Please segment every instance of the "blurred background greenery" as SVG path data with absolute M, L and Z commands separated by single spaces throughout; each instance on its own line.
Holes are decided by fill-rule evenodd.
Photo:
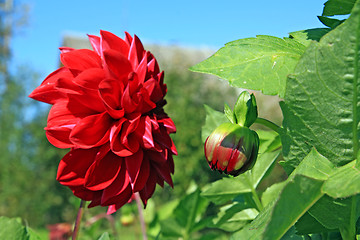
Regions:
M 46 225 L 65 222 L 72 223 L 75 218 L 79 201 L 74 197 L 69 189 L 61 185 L 55 180 L 58 163 L 67 150 L 58 149 L 49 144 L 45 136 L 46 119 L 49 107 L 28 98 L 27 94 L 43 81 L 30 67 L 22 66 L 12 70 L 9 69 L 11 36 L 18 29 L 23 27 L 16 24 L 23 22 L 24 9 L 16 12 L 7 10 L 5 2 L 1 0 L 0 11 L 0 152 L 0 216 L 20 217 L 26 221 L 29 226 L 38 229 L 47 237 Z M 177 133 L 172 136 L 179 153 L 175 158 L 174 190 L 167 186 L 163 189 L 158 187 L 151 202 L 147 214 L 153 214 L 157 207 L 164 206 L 171 208 L 193 183 L 201 187 L 208 183 L 220 178 L 220 174 L 211 171 L 204 157 L 201 139 L 201 127 L 205 120 L 205 111 L 203 105 L 206 104 L 222 112 L 224 101 L 231 105 L 235 102 L 238 92 L 225 83 L 213 77 L 194 73 L 186 69 L 210 56 L 216 50 L 212 49 L 194 49 L 175 46 L 145 45 L 146 49 L 154 53 L 159 62 L 161 69 L 165 71 L 165 78 L 168 88 L 166 111 L 174 121 L 177 127 Z M 91 231 L 103 225 L 110 230 L 112 225 L 121 225 L 122 236 L 127 232 L 134 237 L 125 239 L 139 239 L 141 235 L 139 226 L 135 217 L 136 211 L 136 206 L 130 205 L 122 209 L 115 217 L 115 224 L 112 216 L 104 222 L 100 221 L 95 225 L 90 224 L 96 220 L 105 217 L 101 214 L 107 210 L 100 208 L 93 209 L 84 214 L 87 221 L 89 239 L 91 239 Z M 260 116 L 269 117 L 276 122 L 281 122 L 281 115 L 278 108 L 273 109 L 274 104 L 278 99 L 262 100 L 264 108 L 260 108 Z M 71 36 L 66 36 L 63 40 L 64 46 L 79 48 L 89 47 L 86 39 L 81 39 Z M 10 25 L 5 21 L 8 15 L 19 20 Z M 278 119 L 272 119 L 275 114 Z

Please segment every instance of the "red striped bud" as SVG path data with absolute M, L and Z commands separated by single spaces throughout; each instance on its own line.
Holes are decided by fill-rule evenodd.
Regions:
M 223 123 L 212 132 L 211 134 L 206 140 L 204 148 L 205 152 L 205 156 L 211 168 L 211 169 L 231 175 L 236 176 L 252 168 L 257 158 L 259 146 L 259 139 L 257 133 L 246 127 L 243 127 L 237 124 L 229 123 Z

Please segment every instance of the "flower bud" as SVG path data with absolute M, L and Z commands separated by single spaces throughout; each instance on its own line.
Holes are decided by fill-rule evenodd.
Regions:
M 246 127 L 243 127 L 239 125 L 230 123 L 223 123 L 212 132 L 211 134 L 206 140 L 204 148 L 205 152 L 205 156 L 212 170 L 217 170 L 222 173 L 223 172 L 231 175 L 236 176 L 252 168 L 257 158 L 259 146 L 259 139 L 257 133 Z

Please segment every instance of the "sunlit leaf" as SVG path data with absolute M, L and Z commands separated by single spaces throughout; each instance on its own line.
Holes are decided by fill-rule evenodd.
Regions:
M 344 166 L 337 169 L 329 178 L 325 183 L 323 187 L 323 191 L 327 194 L 335 198 L 342 198 L 352 196 L 360 193 L 360 171 L 355 166 L 355 160 Z M 341 189 L 341 191 L 338 190 Z
M 312 42 L 302 57 L 293 74 L 287 79 L 285 101 L 281 105 L 284 117 L 283 125 L 284 129 L 282 134 L 283 152 L 286 162 L 284 166 L 288 173 L 292 171 L 313 147 L 338 167 L 355 159 L 354 147 L 358 148 L 358 141 L 360 101 L 359 86 L 360 79 L 359 54 L 358 48 L 360 39 L 360 2 L 354 9 L 353 13 L 345 22 L 321 38 L 320 42 Z
M 228 81 L 233 86 L 242 88 L 262 91 L 264 94 L 284 96 L 286 79 L 287 75 L 293 72 L 295 66 L 298 60 L 305 50 L 305 46 L 295 40 L 288 38 L 283 39 L 270 36 L 260 35 L 255 38 L 250 38 L 242 39 L 228 43 L 212 56 L 208 59 L 190 68 L 192 71 L 212 74 Z

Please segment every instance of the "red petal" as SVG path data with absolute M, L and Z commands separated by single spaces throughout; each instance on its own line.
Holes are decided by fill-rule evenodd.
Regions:
M 107 31 L 101 30 L 100 32 L 102 39 L 102 51 L 109 50 L 107 49 L 112 49 L 117 51 L 124 55 L 126 58 L 128 55 L 129 49 L 129 45 L 122 39 L 111 33 Z
M 84 88 L 93 89 L 98 89 L 98 86 L 101 81 L 105 78 L 105 73 L 103 69 L 97 68 L 91 68 L 85 70 L 75 77 L 73 81 L 78 85 Z
M 135 35 L 134 34 L 134 38 L 132 40 L 130 48 L 128 57 L 132 65 L 133 69 L 137 69 L 137 68 L 139 64 L 142 59 L 145 52 L 142 44 L 139 38 Z
M 170 118 L 166 116 L 166 117 L 158 119 L 158 122 L 161 123 L 162 123 L 162 125 L 166 128 L 169 133 L 175 133 L 176 131 L 176 127 L 174 123 L 171 118 Z
M 102 55 L 101 53 L 100 38 L 100 37 L 93 35 L 88 35 L 89 40 L 94 51 L 100 56 Z
M 153 169 L 151 169 L 150 172 L 150 174 L 147 182 L 143 189 L 140 191 L 139 192 L 141 198 L 145 206 L 147 204 L 147 200 L 152 196 L 154 192 L 156 187 L 157 175 L 155 170 Z
M 93 198 L 95 193 L 92 191 L 88 190 L 82 186 L 78 186 L 74 187 L 75 186 L 70 186 L 70 188 L 73 192 L 74 195 L 79 198 L 85 201 L 91 201 Z
M 73 69 L 82 71 L 91 68 L 101 68 L 102 66 L 100 57 L 93 51 L 86 49 L 78 49 L 80 50 L 75 50 L 70 52 L 62 53 L 60 57 L 61 57 L 61 61 L 64 65 L 66 67 L 70 69 Z
M 76 49 L 69 47 L 60 47 L 59 49 L 61 53 L 71 52 L 72 51 L 76 50 Z
M 150 53 L 149 52 L 148 60 L 148 78 L 150 78 L 149 76 L 153 76 L 158 74 L 160 71 L 158 64 L 156 60 L 152 54 Z
M 125 89 L 123 95 L 121 99 L 121 104 L 125 110 L 126 113 L 130 113 L 134 112 L 138 105 L 138 101 L 137 103 L 133 98 L 132 100 L 130 90 L 129 84 Z
M 150 99 L 155 103 L 159 101 L 163 98 L 163 94 L 159 84 L 154 78 L 150 78 L 152 79 L 148 79 L 144 84 L 144 88 L 146 89 L 150 96 Z
M 69 109 L 73 109 L 71 110 L 75 112 L 79 111 L 82 112 L 84 111 L 80 109 L 76 110 L 74 106 L 78 107 L 81 106 L 85 107 L 89 112 L 98 113 L 104 112 L 106 110 L 102 101 L 98 94 L 98 91 L 91 90 L 87 89 L 83 89 L 83 93 L 81 94 L 68 94 L 69 104 Z
M 82 149 L 73 149 L 63 157 L 59 164 L 57 174 L 57 180 L 62 184 L 66 186 L 82 186 L 84 183 L 84 179 L 87 169 L 90 167 L 94 160 L 98 151 L 98 147 L 86 150 Z
M 93 207 L 98 206 L 102 203 L 101 202 L 102 191 L 95 191 L 97 192 L 93 192 L 93 197 L 91 198 L 91 202 L 88 206 L 88 208 L 92 208 Z
M 167 164 L 163 164 L 161 165 L 157 163 L 153 162 L 152 165 L 156 170 L 159 175 L 172 187 L 173 187 L 173 184 L 170 172 L 171 172 L 169 166 Z
M 121 119 L 121 120 L 116 122 L 112 127 L 110 131 L 110 137 L 109 135 L 110 141 L 110 146 L 112 151 L 117 155 L 121 157 L 125 157 L 129 156 L 133 154 L 133 152 L 126 148 L 124 144 L 121 142 L 120 131 L 122 131 L 123 126 L 126 120 L 125 119 Z
M 142 59 L 135 72 L 136 72 L 137 75 L 140 83 L 143 84 L 145 82 L 145 78 L 147 73 L 147 53 Z
M 34 100 L 45 102 L 50 104 L 54 104 L 57 100 L 62 98 L 66 96 L 65 95 L 57 89 L 56 90 L 55 85 L 58 79 L 62 77 L 63 78 L 72 78 L 72 76 L 71 72 L 67 69 L 63 67 L 58 69 L 46 77 L 46 79 L 28 96 L 31 98 L 36 99 Z
M 130 46 L 133 38 L 131 36 L 128 32 L 125 32 L 125 39 L 126 43 Z
M 107 111 L 111 116 L 111 117 L 115 119 L 119 119 L 123 117 L 125 112 L 120 103 L 121 96 L 123 92 L 123 86 L 121 82 L 113 79 L 107 79 L 102 81 L 99 85 L 99 90 L 100 96 L 104 104 Z
M 138 151 L 132 155 L 127 157 L 125 157 L 126 168 L 128 172 L 130 179 L 132 183 L 135 181 L 137 175 L 139 174 L 142 161 L 143 161 L 143 152 L 144 151 L 140 150 Z
M 109 186 L 114 181 L 120 171 L 121 163 L 124 160 L 111 152 L 109 152 L 106 156 L 102 158 L 97 158 L 95 162 L 91 165 L 86 174 L 85 179 L 85 187 L 90 190 L 94 191 L 98 190 L 102 190 Z
M 73 129 L 70 135 L 70 139 L 72 143 L 79 147 L 88 149 L 97 146 L 99 146 L 105 143 L 109 140 L 109 132 L 112 121 L 109 115 L 105 111 L 105 113 L 88 116 L 80 120 Z
M 147 117 L 141 117 L 140 124 L 139 122 L 139 126 L 136 130 L 136 134 L 138 138 L 142 140 L 141 144 L 143 148 L 149 149 L 153 149 L 154 147 L 154 143 L 152 133 L 152 124 L 151 120 L 149 116 L 145 116 Z
M 134 182 L 133 187 L 133 192 L 137 192 L 144 188 L 146 183 L 147 183 L 150 173 L 150 165 L 149 161 L 147 157 L 144 157 L 143 162 L 142 160 L 141 168 L 138 173 Z
M 152 161 L 156 162 L 160 164 L 164 164 L 167 160 L 167 152 L 168 152 L 165 148 L 162 152 L 152 151 L 146 151 L 146 155 L 149 157 L 150 161 Z
M 101 201 L 101 205 L 104 206 L 117 203 L 118 202 L 123 202 L 124 200 L 124 204 L 129 200 L 132 194 L 132 192 L 128 174 L 126 170 L 125 162 L 123 162 L 121 168 L 120 172 L 117 177 L 110 186 L 103 190 L 103 193 Z M 130 190 L 130 197 L 129 194 L 129 188 Z
M 123 84 L 127 84 L 127 78 L 129 74 L 129 73 L 133 71 L 132 67 L 129 61 L 125 56 L 118 52 L 110 49 L 103 52 L 104 54 L 105 61 L 109 69 L 118 79 L 122 81 L 124 80 Z
M 74 83 L 73 80 L 74 79 L 64 78 L 59 78 L 56 83 L 55 86 L 59 91 L 59 92 L 63 92 L 65 94 L 81 94 L 82 92 L 79 86 Z
M 71 132 L 71 128 L 65 127 L 54 127 L 50 129 L 46 128 L 45 127 L 46 132 L 46 136 L 49 142 L 53 145 L 58 148 L 62 148 L 64 149 L 74 147 L 74 144 L 69 140 L 69 136 Z

